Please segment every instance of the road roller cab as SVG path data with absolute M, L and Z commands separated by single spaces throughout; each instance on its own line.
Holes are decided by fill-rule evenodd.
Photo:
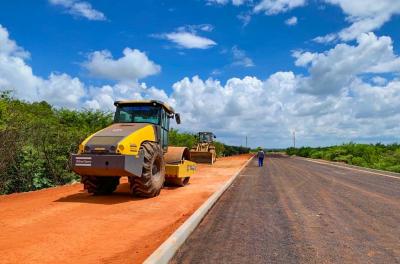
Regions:
M 188 149 L 183 147 L 174 147 L 168 146 L 168 136 L 170 120 L 174 118 L 179 125 L 181 117 L 168 105 L 160 101 L 150 100 L 148 101 L 115 101 L 116 108 L 113 124 L 91 135 L 80 144 L 78 153 L 71 155 L 72 170 L 81 176 L 81 181 L 88 192 L 96 194 L 108 194 L 113 192 L 119 184 L 120 177 L 127 176 L 129 180 L 131 194 L 143 197 L 153 197 L 158 195 L 165 182 L 171 184 L 182 186 L 188 183 L 190 177 L 196 169 L 196 164 L 190 161 L 190 153 Z

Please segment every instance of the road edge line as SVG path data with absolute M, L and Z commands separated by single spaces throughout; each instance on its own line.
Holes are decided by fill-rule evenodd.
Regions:
M 392 172 L 386 172 L 389 174 L 385 174 L 386 171 L 379 172 L 378 170 L 373 169 L 371 169 L 375 171 L 368 170 L 369 168 L 351 166 L 347 166 L 339 165 L 329 161 L 321 161 L 308 158 L 300 157 L 295 156 L 297 157 L 295 158 L 300 158 L 300 159 L 319 164 L 324 165 L 332 166 L 350 170 L 357 171 L 370 174 L 377 175 L 384 177 L 392 178 L 395 179 L 400 180 L 400 177 L 398 176 L 391 175 L 388 173 L 394 173 Z
M 233 176 L 218 190 L 211 195 L 190 217 L 170 236 L 142 263 L 145 264 L 166 264 L 172 259 L 176 252 L 191 234 L 201 221 L 207 214 L 213 206 L 219 199 L 226 190 L 231 186 L 233 182 L 238 176 L 245 167 L 254 159 L 255 155 L 248 159 Z

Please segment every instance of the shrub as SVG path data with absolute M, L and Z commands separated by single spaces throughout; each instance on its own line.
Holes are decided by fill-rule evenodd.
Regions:
M 310 158 L 317 159 L 321 159 L 323 156 L 324 152 L 322 151 L 315 151 L 311 153 Z
M 0 194 L 33 190 L 61 184 L 65 184 L 77 179 L 76 175 L 69 170 L 69 154 L 76 151 L 80 142 L 87 136 L 112 122 L 111 113 L 96 111 L 78 111 L 63 109 L 55 109 L 46 102 L 30 103 L 16 100 L 3 93 L 0 98 L 0 140 L 2 144 L 0 150 Z
M 344 162 L 350 164 L 352 164 L 352 160 L 353 156 L 351 155 L 341 155 L 336 157 L 335 156 L 334 161 L 340 162 Z
M 396 172 L 400 172 L 400 144 L 394 144 L 384 145 L 380 143 L 374 144 L 356 144 L 350 141 L 350 143 L 341 145 L 321 148 L 312 148 L 308 147 L 294 148 L 288 148 L 285 152 L 289 155 L 295 155 L 317 159 L 322 159 L 330 161 L 346 162 L 346 163 L 360 166 L 392 171 Z
M 351 163 L 352 164 L 357 166 L 361 166 L 366 167 L 367 164 L 365 160 L 361 157 L 353 157 Z
M 400 164 L 396 165 L 395 165 L 387 167 L 386 169 L 389 171 L 400 173 Z

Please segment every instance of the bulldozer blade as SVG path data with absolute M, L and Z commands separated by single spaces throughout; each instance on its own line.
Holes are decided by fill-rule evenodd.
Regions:
M 212 152 L 207 152 L 191 151 L 190 154 L 190 160 L 195 162 L 198 163 L 202 163 L 213 164 L 215 161 L 215 157 Z

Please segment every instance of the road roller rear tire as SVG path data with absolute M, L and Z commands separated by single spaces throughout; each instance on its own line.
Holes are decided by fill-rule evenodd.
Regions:
M 134 195 L 140 197 L 149 198 L 153 197 L 158 196 L 164 184 L 165 180 L 165 163 L 162 149 L 160 147 L 157 143 L 151 142 L 144 142 L 141 147 L 141 151 L 143 151 L 144 157 L 144 161 L 143 166 L 142 173 L 141 177 L 133 176 L 129 177 L 130 187 L 130 192 Z
M 84 189 L 85 189 L 90 193 L 97 195 L 107 195 L 113 193 L 116 189 L 119 184 L 119 181 L 120 177 L 108 176 L 81 176 L 81 181 L 84 185 Z

